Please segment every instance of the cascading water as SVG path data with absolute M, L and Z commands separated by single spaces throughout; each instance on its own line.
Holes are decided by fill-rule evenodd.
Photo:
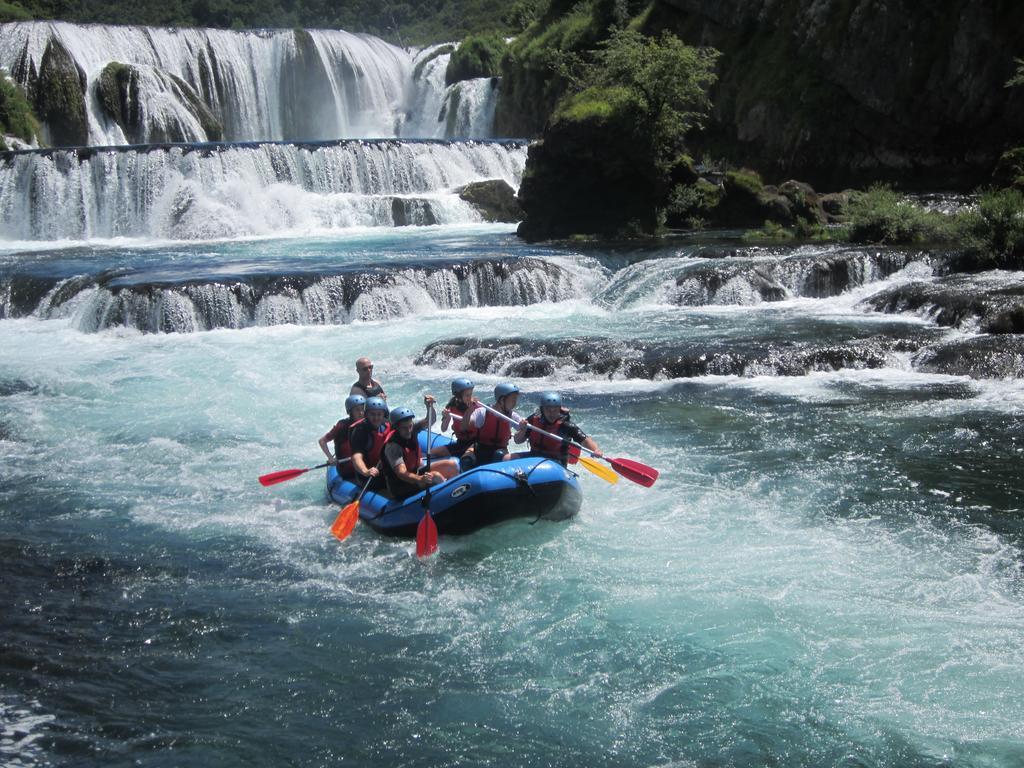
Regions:
M 92 145 L 177 141 L 202 141 L 219 137 L 227 141 L 299 141 L 323 139 L 400 136 L 413 138 L 488 137 L 493 119 L 493 100 L 480 85 L 456 84 L 445 91 L 444 76 L 447 54 L 429 62 L 414 78 L 415 64 L 430 53 L 403 50 L 374 37 L 327 30 L 276 30 L 237 32 L 223 30 L 77 25 L 60 22 L 17 22 L 0 25 L 0 67 L 10 71 L 21 85 L 31 91 L 39 80 L 48 46 L 61 45 L 85 79 L 83 102 L 88 122 L 88 143 Z M 114 88 L 111 64 L 134 68 L 137 85 L 130 95 L 137 125 L 128 134 L 104 96 L 103 88 Z M 222 136 L 210 136 L 197 117 L 197 100 L 221 123 Z M 455 123 L 440 118 L 441 106 L 454 93 L 461 92 Z
M 454 193 L 459 186 L 485 179 L 500 179 L 517 188 L 525 161 L 525 145 L 520 142 L 445 142 L 355 141 L 309 145 L 277 144 L 136 150 L 67 151 L 57 150 L 16 154 L 0 162 L 0 240 L 46 240 L 124 237 L 184 239 L 207 239 L 393 225 L 405 223 L 440 224 L 479 221 L 479 214 Z

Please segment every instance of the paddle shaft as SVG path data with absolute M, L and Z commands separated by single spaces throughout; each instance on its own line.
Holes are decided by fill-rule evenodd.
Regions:
M 524 419 L 519 423 L 509 417 L 481 402 L 480 406 L 500 418 L 517 427 L 524 426 L 528 429 L 549 437 L 559 441 L 566 440 L 562 437 L 541 429 L 529 423 Z M 572 440 L 568 440 L 572 445 L 576 445 L 581 451 L 585 451 L 592 456 L 596 455 L 596 452 Z

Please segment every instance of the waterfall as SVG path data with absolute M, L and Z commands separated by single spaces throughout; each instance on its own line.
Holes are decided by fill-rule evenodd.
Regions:
M 88 124 L 88 144 L 95 146 L 172 140 L 283 141 L 369 137 L 487 137 L 493 117 L 493 98 L 486 98 L 482 85 L 456 84 L 445 90 L 444 73 L 449 55 L 436 56 L 437 46 L 423 51 L 405 50 L 374 37 L 337 30 L 283 30 L 237 31 L 72 24 L 63 22 L 17 22 L 0 25 L 0 65 L 31 93 L 43 69 L 44 55 L 51 44 L 62 46 L 85 79 L 84 107 Z M 117 114 L 117 98 L 104 92 L 104 69 L 124 64 L 122 75 L 133 84 L 122 94 L 135 125 L 129 126 Z M 439 119 L 442 102 L 451 102 L 454 93 L 461 93 L 458 130 L 452 133 L 450 121 Z M 206 110 L 223 131 L 215 137 L 201 127 L 196 115 Z
M 478 212 L 454 193 L 459 186 L 484 179 L 502 179 L 517 189 L 525 162 L 526 148 L 522 142 L 462 142 L 377 140 L 290 144 L 278 143 L 158 147 L 146 149 L 54 150 L 12 153 L 0 160 L 0 237 L 11 240 L 42 240 L 138 237 L 194 240 L 339 230 L 346 227 L 479 222 Z
M 530 258 L 440 264 L 435 266 L 354 269 L 335 275 L 262 275 L 228 280 L 179 283 L 126 283 L 127 277 L 117 272 L 52 281 L 47 288 L 30 279 L 17 278 L 0 285 L 0 317 L 31 315 L 40 318 L 66 318 L 80 331 L 93 332 L 113 327 L 127 327 L 146 332 L 193 332 L 211 329 L 290 324 L 317 325 L 384 320 L 451 309 L 481 306 L 514 306 L 570 300 L 589 293 L 587 276 L 550 262 Z M 14 292 L 22 296 L 18 302 L 11 299 Z

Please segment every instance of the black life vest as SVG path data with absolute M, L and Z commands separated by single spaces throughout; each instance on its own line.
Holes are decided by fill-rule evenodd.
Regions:
M 356 388 L 360 390 L 367 399 L 376 396 L 381 396 L 384 391 L 380 383 L 373 379 L 372 378 L 369 387 L 363 387 L 358 380 L 352 385 L 352 388 Z

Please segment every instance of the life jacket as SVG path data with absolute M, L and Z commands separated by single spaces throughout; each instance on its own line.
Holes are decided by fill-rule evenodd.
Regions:
M 339 462 L 343 459 L 351 457 L 352 453 L 350 439 L 350 435 L 353 428 L 363 421 L 362 419 L 350 423 L 350 419 L 346 418 L 337 423 L 336 428 L 339 428 L 334 440 L 334 449 L 335 457 Z M 337 464 L 340 477 L 354 477 L 355 471 L 350 461 Z
M 470 416 L 477 406 L 476 402 L 466 405 L 463 401 L 452 398 L 446 407 L 449 411 L 460 415 L 462 419 L 453 419 L 453 430 L 456 440 L 459 445 L 468 445 L 476 441 L 478 430 L 470 423 Z
M 417 434 L 413 434 L 408 441 L 403 441 L 397 431 L 392 430 L 385 442 L 400 445 L 403 453 L 403 462 L 407 471 L 415 475 L 420 466 L 421 451 Z M 396 498 L 402 498 L 418 492 L 419 488 L 401 479 L 388 461 L 384 461 L 382 465 L 383 472 L 390 494 Z
M 337 422 L 336 428 L 339 430 L 336 435 L 334 441 L 334 446 L 335 458 L 339 460 L 351 457 L 352 453 L 351 449 L 350 438 L 351 431 L 355 426 L 363 421 L 363 419 L 350 423 L 350 419 L 346 418 Z
M 375 467 L 379 463 L 384 446 L 387 442 L 394 430 L 387 424 L 383 431 L 377 430 L 372 433 L 373 441 L 372 445 L 369 450 L 364 453 L 364 462 L 367 468 Z M 372 428 L 369 422 L 367 422 L 367 427 Z
M 533 430 L 528 430 L 528 438 L 531 451 L 563 461 L 568 459 L 570 444 L 562 440 L 549 437 Z M 560 434 L 561 427 L 569 421 L 569 412 L 563 411 L 558 420 L 552 424 L 547 423 L 540 413 L 531 414 L 526 420 L 530 425 L 556 435 Z
M 380 396 L 384 391 L 379 382 L 371 378 L 370 386 L 366 387 L 363 387 L 358 380 L 352 385 L 352 388 L 358 388 L 367 399 L 376 396 Z
M 506 450 L 512 435 L 511 425 L 488 410 L 484 418 L 484 422 L 477 434 L 476 439 L 478 444 L 486 448 Z

